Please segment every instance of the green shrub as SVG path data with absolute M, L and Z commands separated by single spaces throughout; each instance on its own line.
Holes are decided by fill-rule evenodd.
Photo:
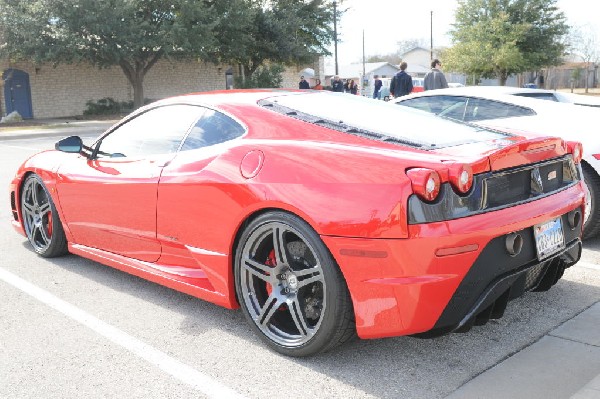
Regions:
M 249 77 L 244 80 L 239 75 L 235 79 L 235 87 L 243 89 L 252 88 L 277 88 L 281 87 L 283 80 L 282 74 L 284 70 L 284 66 L 277 64 L 260 67 Z
M 116 101 L 113 98 L 107 97 L 96 101 L 90 100 L 86 102 L 86 108 L 83 113 L 86 115 L 98 115 L 115 114 L 131 112 L 133 109 L 133 102 L 131 101 L 128 102 L 124 101 L 120 102 Z

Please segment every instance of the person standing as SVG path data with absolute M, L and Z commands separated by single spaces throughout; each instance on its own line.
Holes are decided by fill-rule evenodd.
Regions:
M 449 87 L 446 79 L 444 74 L 440 69 L 442 65 L 438 59 L 434 59 L 431 63 L 432 70 L 427 73 L 424 79 L 424 89 L 425 91 L 429 90 L 440 89 Z
M 358 91 L 358 87 L 352 78 L 349 83 L 348 86 L 348 92 L 352 94 L 353 95 L 357 95 Z
M 299 83 L 299 89 L 310 89 L 310 87 L 309 83 L 305 80 L 304 76 L 301 76 L 301 79 Z
M 335 92 L 343 92 L 344 90 L 344 85 L 339 76 L 337 75 L 336 75 L 333 80 L 332 83 L 332 91 Z
M 315 86 L 314 85 L 312 89 L 315 90 L 323 90 L 323 87 L 321 83 L 320 79 L 316 79 Z
M 394 97 L 398 97 L 410 94 L 413 88 L 412 77 L 406 73 L 407 63 L 403 61 L 400 65 L 400 70 L 392 79 L 390 86 L 390 92 Z
M 374 86 L 373 99 L 380 99 L 380 91 L 383 84 L 381 78 L 380 80 L 378 75 L 375 75 L 374 78 Z

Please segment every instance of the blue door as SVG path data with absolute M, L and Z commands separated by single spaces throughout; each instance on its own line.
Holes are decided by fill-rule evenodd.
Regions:
M 6 111 L 7 114 L 16 111 L 25 119 L 29 119 L 33 118 L 31 95 L 29 80 L 29 75 L 23 71 L 15 69 L 8 69 L 3 73 L 2 77 L 4 80 L 4 95 Z

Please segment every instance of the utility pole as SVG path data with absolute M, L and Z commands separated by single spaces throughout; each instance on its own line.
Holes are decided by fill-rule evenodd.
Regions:
M 433 11 L 430 11 L 430 61 L 434 60 L 433 59 L 433 17 Z
M 365 85 L 366 71 L 365 70 L 365 32 L 363 28 L 362 42 L 363 64 L 362 78 L 361 87 L 364 87 Z
M 333 0 L 334 27 L 334 47 L 335 69 L 335 75 L 339 75 L 338 64 L 338 47 L 337 26 L 337 2 Z

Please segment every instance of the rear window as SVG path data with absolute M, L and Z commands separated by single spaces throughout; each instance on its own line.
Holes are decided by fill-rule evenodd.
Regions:
M 533 98 L 551 101 L 558 102 L 558 100 L 554 95 L 553 93 L 516 93 L 513 95 L 517 96 Z
M 322 92 L 318 93 L 300 93 L 268 98 L 259 102 L 262 106 L 298 119 L 348 133 L 385 140 L 399 142 L 421 148 L 439 148 L 473 142 L 507 138 L 508 134 L 484 129 L 433 116 L 425 112 L 404 107 L 400 107 L 394 104 L 363 97 L 341 93 Z M 385 138 L 377 137 L 379 134 Z

